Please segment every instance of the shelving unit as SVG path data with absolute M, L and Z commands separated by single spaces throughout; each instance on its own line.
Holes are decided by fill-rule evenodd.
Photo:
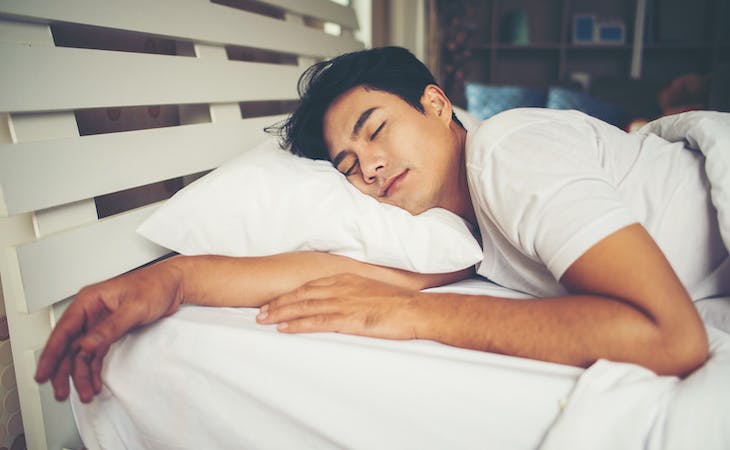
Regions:
M 595 80 L 610 79 L 629 79 L 633 71 L 637 79 L 660 85 L 680 75 L 688 73 L 709 74 L 720 64 L 730 63 L 730 0 L 696 0 L 690 4 L 683 0 L 442 0 L 438 2 L 441 27 L 440 81 L 457 104 L 463 104 L 463 82 L 475 81 L 496 85 L 515 85 L 533 87 L 544 87 L 569 84 L 576 74 Z M 577 14 L 594 14 L 597 21 L 618 21 L 624 24 L 624 44 L 575 44 L 572 35 L 573 16 Z M 516 14 L 525 17 L 529 36 L 527 43 L 511 43 L 505 38 L 506 22 Z M 637 7 L 640 2 L 645 2 L 644 22 L 636 28 Z M 634 43 L 634 32 L 643 28 L 643 38 Z

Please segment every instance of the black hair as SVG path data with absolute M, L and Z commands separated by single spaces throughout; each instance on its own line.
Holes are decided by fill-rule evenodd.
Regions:
M 330 160 L 323 135 L 323 119 L 326 111 L 336 98 L 353 88 L 359 86 L 394 94 L 422 113 L 424 109 L 420 101 L 426 87 L 431 84 L 438 85 L 428 68 L 406 49 L 399 47 L 383 47 L 344 54 L 315 64 L 306 70 L 299 79 L 298 88 L 300 103 L 294 112 L 282 123 L 266 129 L 266 131 L 280 136 L 282 148 L 288 147 L 292 153 L 314 159 Z M 454 114 L 453 119 L 463 127 Z

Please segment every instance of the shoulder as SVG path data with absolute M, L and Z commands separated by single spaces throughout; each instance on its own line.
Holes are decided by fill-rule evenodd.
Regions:
M 574 126 L 584 124 L 586 116 L 582 113 L 574 110 L 558 110 L 543 108 L 516 108 L 501 112 L 484 121 L 477 127 L 469 132 L 473 141 L 478 142 L 487 139 L 492 142 L 518 132 L 543 129 L 551 129 L 557 125 Z
M 510 159 L 522 156 L 530 159 L 538 153 L 547 154 L 560 149 L 584 148 L 586 144 L 595 143 L 595 135 L 585 114 L 571 110 L 554 110 L 543 108 L 517 108 L 502 112 L 482 122 L 479 126 L 468 132 L 466 146 L 467 164 L 472 164 L 483 168 L 487 161 L 495 156 L 495 153 L 509 153 Z

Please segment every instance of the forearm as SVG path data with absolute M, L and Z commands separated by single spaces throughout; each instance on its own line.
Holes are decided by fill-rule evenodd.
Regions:
M 543 299 L 518 300 L 451 294 L 421 294 L 417 301 L 415 321 L 419 338 L 431 339 L 451 345 L 585 367 L 600 358 L 640 364 L 659 373 L 683 374 L 697 367 L 704 359 L 686 355 L 704 354 L 696 349 L 707 343 L 687 336 L 696 336 L 692 329 L 696 325 L 689 316 L 685 324 L 661 324 L 629 304 L 611 298 L 589 295 L 580 295 Z
M 331 254 L 316 252 L 300 252 L 261 257 L 233 257 L 206 255 L 202 256 L 178 256 L 160 263 L 168 265 L 179 274 L 181 280 L 183 303 L 211 306 L 231 306 L 258 307 L 275 297 L 316 279 L 343 273 L 351 273 L 403 287 L 418 290 L 463 279 L 471 273 L 471 269 L 447 274 L 417 274 L 402 270 L 368 264 L 345 257 Z

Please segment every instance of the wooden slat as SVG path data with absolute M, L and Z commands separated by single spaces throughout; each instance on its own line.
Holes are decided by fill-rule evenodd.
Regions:
M 362 44 L 354 40 L 328 35 L 318 30 L 295 25 L 279 20 L 201 0 L 126 0 L 122 1 L 108 0 L 71 0 L 59 1 L 37 0 L 0 0 L 0 14 L 46 22 L 61 21 L 147 33 L 183 40 L 237 45 L 312 56 L 325 57 L 361 48 Z
M 13 144 L 0 144 L 0 191 L 3 195 L 7 214 L 14 214 L 46 208 L 146 184 L 212 169 L 229 159 L 264 140 L 263 128 L 284 118 L 284 114 L 229 122 L 209 123 L 97 135 L 66 139 Z
M 357 18 L 353 9 L 333 2 L 330 0 L 262 0 L 262 2 L 275 6 L 290 12 L 330 22 L 336 23 L 346 28 L 353 29 L 358 29 L 358 23 Z
M 101 107 L 195 103 L 215 103 L 262 100 L 297 99 L 296 85 L 301 69 L 295 66 L 172 56 L 103 51 L 97 50 L 0 44 L 0 78 L 2 85 L 0 92 L 0 112 L 67 110 Z
M 32 312 L 75 294 L 81 287 L 116 275 L 132 269 L 164 255 L 170 251 L 150 242 L 136 234 L 135 230 L 160 204 L 154 204 L 104 219 L 94 223 L 52 235 L 46 238 L 19 246 L 16 248 L 24 288 L 27 311 Z
M 46 383 L 43 385 L 39 386 L 39 391 L 43 420 L 45 427 L 45 438 L 48 449 L 79 449 L 84 448 L 82 440 L 76 427 L 70 400 L 68 399 L 62 402 L 58 402 L 55 398 L 51 383 Z M 43 349 L 39 349 L 33 352 L 34 367 L 37 367 L 37 362 Z

